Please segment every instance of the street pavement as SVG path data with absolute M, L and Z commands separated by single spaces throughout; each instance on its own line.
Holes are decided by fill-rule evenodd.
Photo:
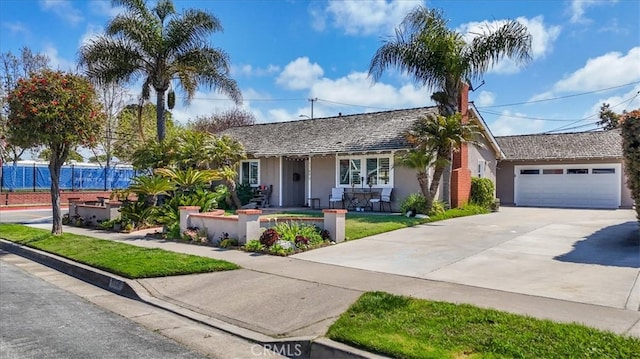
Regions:
M 82 299 L 30 275 L 13 266 L 0 262 L 0 281 L 2 288 L 0 309 L 2 313 L 0 345 L 3 358 L 71 358 L 94 357 L 107 358 L 112 357 L 161 358 L 183 357 L 206 358 L 159 335 L 144 329 L 114 314 L 82 300 Z
M 153 307 L 109 292 L 20 257 L 0 251 L 0 281 L 2 289 L 0 296 L 0 310 L 2 319 L 0 323 L 0 357 L 5 359 L 42 358 L 202 358 L 233 358 L 264 357 L 276 358 L 280 356 L 257 345 Z
M 376 290 L 434 300 L 470 304 L 562 322 L 575 322 L 618 333 L 640 337 L 639 287 L 629 283 L 632 276 L 638 277 L 637 257 L 639 253 L 637 244 L 624 236 L 638 232 L 627 225 L 634 220 L 631 211 L 601 211 L 503 208 L 497 213 L 441 222 L 386 233 L 383 237 L 362 239 L 285 258 L 155 239 L 145 237 L 144 233 L 122 234 L 67 226 L 64 231 L 124 242 L 139 246 L 157 248 L 227 260 L 241 265 L 243 269 L 235 271 L 128 281 L 145 297 L 152 298 L 155 305 L 163 305 L 212 325 L 228 325 L 225 330 L 279 338 L 321 337 L 340 314 L 364 292 Z M 588 290 L 576 291 L 576 277 L 592 277 L 597 284 Z M 624 237 L 630 256 L 615 245 L 611 247 L 605 239 Z M 598 291 L 605 298 L 601 304 L 592 299 Z M 602 263 L 587 263 L 591 256 L 584 253 L 592 253 Z M 564 218 L 566 224 L 550 221 L 553 217 Z M 539 282 L 533 292 L 529 293 L 533 281 Z M 48 228 L 47 224 L 34 224 L 35 227 Z M 613 250 L 615 255 L 600 253 Z

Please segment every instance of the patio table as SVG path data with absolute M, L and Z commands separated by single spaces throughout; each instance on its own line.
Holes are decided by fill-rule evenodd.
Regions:
M 373 205 L 370 201 L 370 199 L 379 196 L 379 192 L 370 190 L 363 189 L 359 190 L 355 189 L 350 190 L 352 191 L 345 191 L 346 206 L 348 210 L 354 210 L 359 211 L 360 208 L 363 211 L 367 209 L 373 210 Z

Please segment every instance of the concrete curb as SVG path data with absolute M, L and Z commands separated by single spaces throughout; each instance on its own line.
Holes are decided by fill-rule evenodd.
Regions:
M 20 256 L 36 262 L 83 281 L 114 293 L 123 296 L 149 304 L 249 341 L 256 343 L 278 354 L 292 358 L 308 359 L 337 358 L 343 359 L 386 358 L 381 356 L 324 338 L 303 337 L 285 338 L 275 338 L 218 320 L 168 302 L 157 299 L 143 286 L 135 280 L 128 279 L 46 252 L 2 239 L 0 239 L 0 249 Z

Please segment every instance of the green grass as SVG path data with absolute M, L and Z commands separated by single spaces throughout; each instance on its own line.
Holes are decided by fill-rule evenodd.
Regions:
M 13 224 L 0 224 L 0 238 L 58 255 L 69 259 L 131 279 L 189 274 L 231 270 L 239 268 L 236 264 L 220 260 L 192 255 L 184 254 L 158 249 L 144 248 L 123 243 L 67 233 L 57 236 L 52 235 L 50 231 Z
M 640 339 L 622 336 L 575 324 L 564 324 L 472 306 L 438 302 L 393 295 L 382 292 L 370 292 L 362 295 L 329 329 L 327 336 L 331 339 L 396 358 L 629 358 L 640 358 Z
M 346 216 L 345 231 L 346 240 L 353 240 L 412 226 L 427 223 L 459 217 L 489 213 L 489 210 L 476 205 L 468 205 L 462 208 L 450 209 L 443 213 L 425 219 L 417 218 L 410 218 L 396 214 L 364 213 L 348 212 Z M 271 218 L 286 217 L 321 217 L 323 213 L 315 211 L 294 211 L 290 212 L 274 214 L 266 216 Z

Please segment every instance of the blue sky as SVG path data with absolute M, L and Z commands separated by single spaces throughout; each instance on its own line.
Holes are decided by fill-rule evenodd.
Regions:
M 484 76 L 485 84 L 469 95 L 495 135 L 534 133 L 549 131 L 578 131 L 594 129 L 600 103 L 609 102 L 616 112 L 640 108 L 640 0 L 524 1 L 489 0 L 467 1 L 383 1 L 211 0 L 189 1 L 176 0 L 177 8 L 198 8 L 210 11 L 221 20 L 225 32 L 213 34 L 210 43 L 225 50 L 231 58 L 232 75 L 238 82 L 244 97 L 243 107 L 255 114 L 259 122 L 289 121 L 312 115 L 310 99 L 314 98 L 314 117 L 320 117 L 432 105 L 429 89 L 422 88 L 400 72 L 390 70 L 375 84 L 367 75 L 369 63 L 376 50 L 411 9 L 420 4 L 443 10 L 453 28 L 465 33 L 487 22 L 515 19 L 525 24 L 533 37 L 533 61 L 523 68 L 518 68 L 508 61 L 503 61 Z M 109 19 L 122 9 L 112 8 L 109 1 L 27 0 L 1 0 L 0 5 L 0 51 L 17 53 L 22 46 L 48 55 L 54 68 L 74 69 L 79 46 L 103 29 Z M 174 118 L 181 122 L 231 107 L 232 103 L 226 97 L 201 87 L 189 107 L 185 107 L 180 100 L 173 112 Z M 133 101 L 141 89 L 133 83 L 129 89 Z

